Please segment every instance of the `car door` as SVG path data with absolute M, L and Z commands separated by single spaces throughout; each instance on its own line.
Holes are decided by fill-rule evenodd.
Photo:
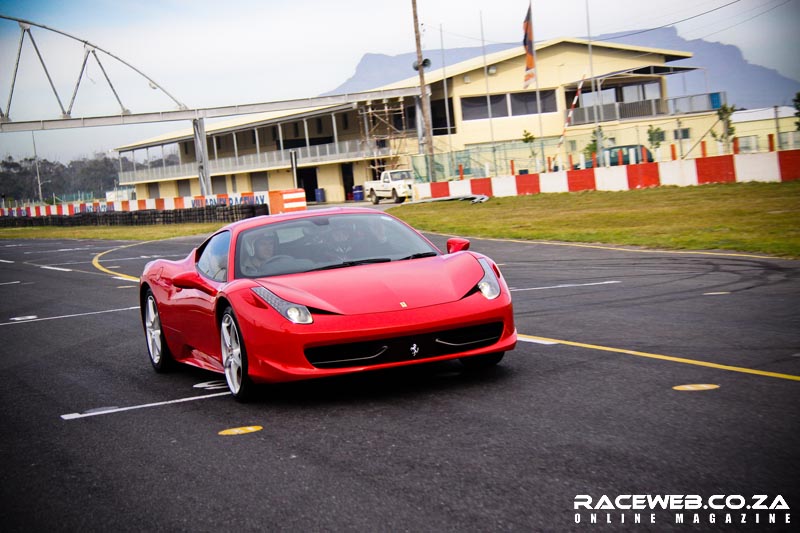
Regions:
M 213 236 L 198 249 L 195 266 L 196 274 L 199 278 L 198 288 L 191 287 L 177 290 L 173 295 L 172 302 L 176 309 L 177 326 L 181 333 L 185 343 L 191 350 L 196 350 L 195 356 L 219 359 L 220 345 L 218 328 L 215 316 L 215 304 L 217 295 L 220 289 L 228 280 L 228 270 L 231 236 L 229 231 L 223 231 Z

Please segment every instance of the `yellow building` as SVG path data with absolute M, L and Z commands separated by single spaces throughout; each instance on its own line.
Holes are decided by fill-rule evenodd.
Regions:
M 579 163 L 582 153 L 600 128 L 602 149 L 625 145 L 650 145 L 648 131 L 660 129 L 660 158 L 670 157 L 667 147 L 676 142 L 678 155 L 700 156 L 696 144 L 717 120 L 715 109 L 726 102 L 722 92 L 670 99 L 666 93 L 666 76 L 695 69 L 669 65 L 674 61 L 691 57 L 691 53 L 602 42 L 591 42 L 578 39 L 557 39 L 536 44 L 538 87 L 522 88 L 525 54 L 520 46 L 425 73 L 430 92 L 435 155 L 433 167 L 420 154 L 421 134 L 417 76 L 367 92 L 350 95 L 345 103 L 242 116 L 205 125 L 211 194 L 234 194 L 302 187 L 309 201 L 320 200 L 320 190 L 328 203 L 352 199 L 354 189 L 386 168 L 413 167 L 419 180 L 442 181 L 465 175 L 475 177 L 546 171 L 547 167 Z M 120 185 L 135 185 L 138 199 L 198 196 L 202 194 L 192 128 L 117 148 L 120 155 L 146 153 L 148 160 L 159 159 L 159 164 L 142 166 L 120 173 Z M 580 94 L 568 128 L 564 126 L 580 86 Z M 521 142 L 525 131 L 536 137 L 532 143 Z M 296 156 L 296 177 L 291 159 Z

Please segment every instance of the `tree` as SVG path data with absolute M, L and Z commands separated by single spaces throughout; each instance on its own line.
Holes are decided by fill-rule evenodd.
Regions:
M 534 135 L 527 130 L 523 130 L 523 134 L 522 141 L 527 144 L 528 144 L 531 156 L 531 158 L 536 158 L 536 152 L 534 147 L 534 143 L 536 139 Z
M 664 131 L 660 128 L 655 127 L 652 125 L 650 125 L 647 131 L 648 144 L 652 152 L 656 151 L 664 140 L 665 136 Z
M 798 92 L 795 96 L 794 101 L 793 99 L 794 106 L 796 110 L 795 115 L 798 119 L 795 123 L 797 132 L 798 131 L 800 131 L 800 92 Z
M 712 137 L 716 140 L 723 143 L 726 153 L 731 153 L 731 145 L 735 132 L 735 128 L 731 123 L 731 117 L 735 110 L 735 105 L 728 106 L 724 104 L 717 110 L 718 122 L 722 122 L 722 132 L 718 133 L 712 129 L 711 132 Z
M 591 141 L 587 144 L 583 151 L 585 156 L 588 161 L 591 161 L 593 154 L 598 153 L 598 136 L 601 140 L 605 138 L 604 137 L 602 131 L 603 130 L 599 127 L 592 132 L 592 137 Z M 599 156 L 602 158 L 602 155 Z

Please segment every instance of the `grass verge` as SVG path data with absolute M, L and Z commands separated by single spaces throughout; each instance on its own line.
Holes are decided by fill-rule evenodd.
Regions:
M 29 239 L 33 238 L 48 239 L 90 239 L 113 240 L 134 240 L 138 241 L 159 240 L 182 236 L 208 234 L 213 232 L 225 224 L 175 224 L 144 226 L 89 226 L 57 227 L 53 226 L 14 228 L 0 228 L 0 239 Z
M 391 213 L 421 230 L 468 236 L 643 246 L 655 248 L 705 250 L 730 250 L 800 258 L 800 181 L 781 183 L 743 183 L 706 185 L 695 187 L 665 187 L 619 192 L 590 191 L 577 193 L 563 193 L 501 198 L 493 198 L 483 204 L 472 204 L 468 202 L 441 202 L 407 205 L 392 209 Z
M 706 185 L 695 187 L 664 187 L 621 192 L 590 191 L 578 193 L 560 193 L 491 199 L 483 204 L 471 204 L 467 202 L 437 202 L 398 206 L 390 212 L 421 230 L 464 236 L 628 245 L 656 248 L 694 250 L 728 250 L 800 258 L 800 180 L 786 183 L 745 183 Z M 0 238 L 54 238 L 128 240 L 155 240 L 211 233 L 224 224 L 177 224 L 173 225 L 125 227 L 121 226 L 0 228 Z

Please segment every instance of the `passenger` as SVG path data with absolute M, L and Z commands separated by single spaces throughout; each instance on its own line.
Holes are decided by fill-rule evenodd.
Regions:
M 263 274 L 265 265 L 273 258 L 276 245 L 276 237 L 271 234 L 259 236 L 253 244 L 253 255 L 246 255 L 243 265 L 242 270 L 245 275 L 251 276 Z

